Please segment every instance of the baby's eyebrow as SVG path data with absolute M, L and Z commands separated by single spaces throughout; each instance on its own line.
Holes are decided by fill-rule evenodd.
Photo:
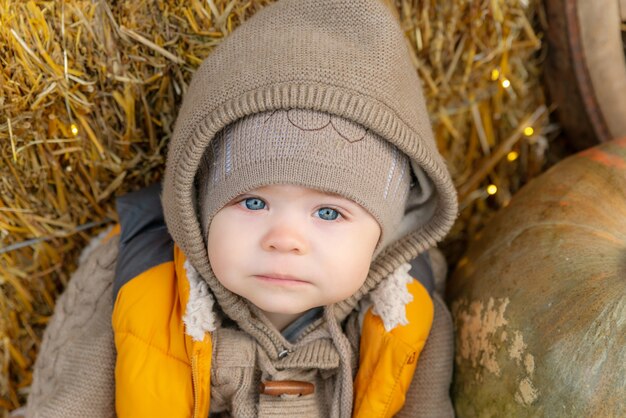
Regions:
M 352 205 L 359 206 L 359 204 L 348 198 L 344 196 L 338 194 L 327 192 L 322 192 L 322 196 L 325 197 L 330 198 L 334 198 L 343 202 L 345 202 Z
M 318 198 L 329 198 L 347 201 L 351 201 L 348 199 L 341 195 L 330 192 L 329 192 L 320 191 L 316 194 Z
M 321 195 L 329 197 L 333 197 L 346 200 L 351 200 L 342 195 L 334 192 L 323 191 L 321 190 L 317 190 L 316 192 Z

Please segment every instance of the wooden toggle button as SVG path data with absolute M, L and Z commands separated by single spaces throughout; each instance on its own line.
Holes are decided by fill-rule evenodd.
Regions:
M 263 394 L 272 396 L 291 395 L 298 395 L 302 396 L 314 393 L 315 387 L 313 383 L 300 381 L 282 380 L 284 381 L 271 381 L 261 382 L 260 387 L 260 393 Z

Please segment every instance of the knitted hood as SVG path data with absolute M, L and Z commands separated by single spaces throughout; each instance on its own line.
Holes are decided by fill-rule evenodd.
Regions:
M 379 0 L 281 0 L 262 9 L 223 40 L 197 70 L 186 93 L 168 151 L 162 200 L 168 230 L 191 264 L 208 284 L 221 310 L 244 329 L 263 333 L 272 341 L 271 331 L 254 319 L 247 301 L 223 288 L 212 273 L 198 216 L 196 176 L 204 152 L 217 132 L 238 119 L 250 114 L 277 109 L 313 109 L 349 119 L 371 130 L 392 143 L 410 158 L 414 177 L 401 226 L 375 256 L 365 283 L 357 293 L 336 305 L 334 311 L 338 320 L 342 321 L 379 282 L 443 238 L 452 226 L 457 214 L 456 193 L 448 171 L 436 147 L 419 80 L 399 23 L 390 10 Z

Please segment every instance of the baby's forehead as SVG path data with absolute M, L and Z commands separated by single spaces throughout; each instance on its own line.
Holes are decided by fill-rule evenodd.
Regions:
M 256 188 L 249 191 L 246 193 L 255 193 L 253 192 L 289 196 L 294 196 L 327 197 L 331 197 L 351 201 L 351 200 L 344 196 L 337 193 L 299 185 L 285 184 L 273 184 Z

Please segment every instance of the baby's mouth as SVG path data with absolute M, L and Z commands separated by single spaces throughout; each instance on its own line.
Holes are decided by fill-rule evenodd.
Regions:
M 269 283 L 282 284 L 291 284 L 295 285 L 302 284 L 306 284 L 310 283 L 294 276 L 268 273 L 269 274 L 262 274 L 253 276 L 258 279 Z

